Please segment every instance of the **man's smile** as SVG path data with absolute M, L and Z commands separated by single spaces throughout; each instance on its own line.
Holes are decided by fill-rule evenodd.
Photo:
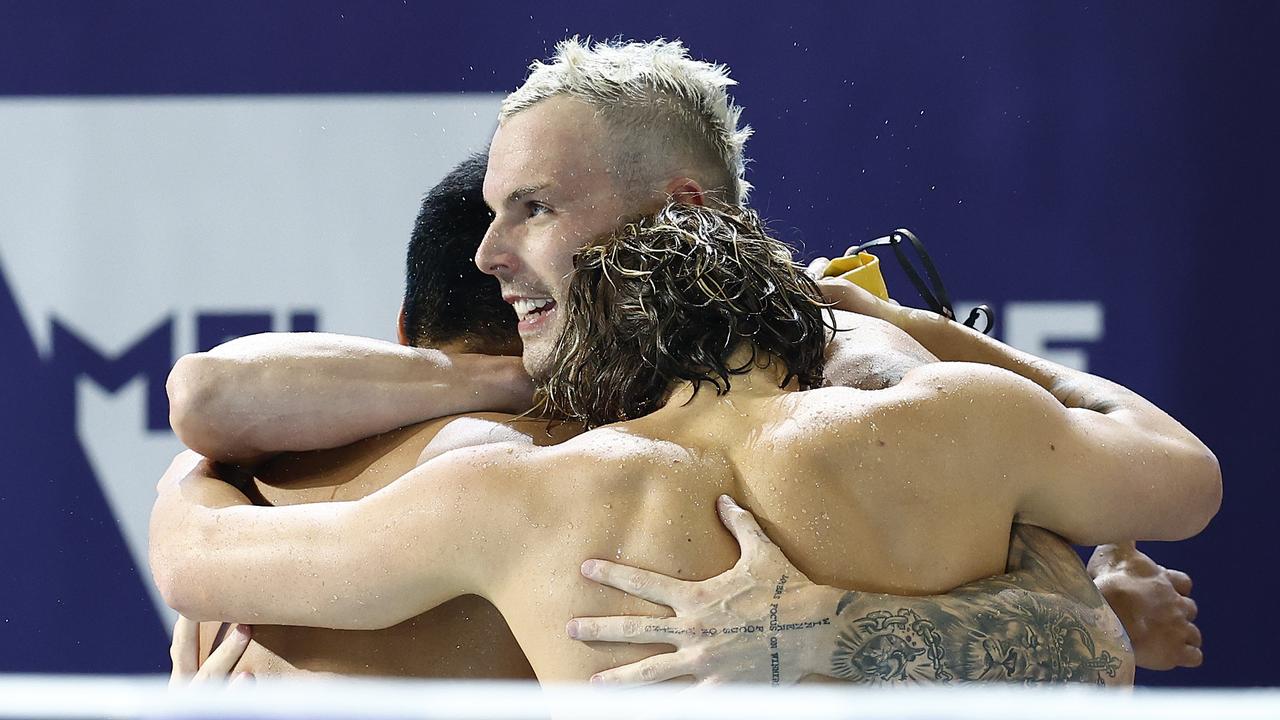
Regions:
M 557 305 L 555 301 L 548 297 L 526 297 L 510 296 L 503 299 L 511 304 L 518 318 L 518 329 L 520 333 L 532 332 L 540 329 L 547 324 Z

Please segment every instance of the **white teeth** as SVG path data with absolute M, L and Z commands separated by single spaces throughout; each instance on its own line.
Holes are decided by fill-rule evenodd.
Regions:
M 512 306 L 518 316 L 522 317 L 526 316 L 535 310 L 543 308 L 553 301 L 549 298 L 523 298 L 513 301 Z

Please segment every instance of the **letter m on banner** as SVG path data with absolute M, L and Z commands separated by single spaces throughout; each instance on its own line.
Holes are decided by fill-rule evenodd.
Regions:
M 173 318 L 169 317 L 162 320 L 138 340 L 113 357 L 109 357 L 57 320 L 52 319 L 52 364 L 57 376 L 70 385 L 78 375 L 85 375 L 107 391 L 115 393 L 139 374 L 144 377 L 147 391 L 146 411 L 147 430 L 162 431 L 169 429 L 168 415 L 169 411 L 165 383 L 172 362 L 173 344 Z

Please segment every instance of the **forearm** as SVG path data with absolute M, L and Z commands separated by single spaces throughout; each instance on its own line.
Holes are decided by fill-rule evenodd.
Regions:
M 156 585 L 168 605 L 191 619 L 270 624 L 327 626 L 343 629 L 367 629 L 381 606 L 364 607 L 378 591 L 352 587 L 340 578 L 358 578 L 357 568 L 343 562 L 331 515 L 344 503 L 329 503 L 319 507 L 260 508 L 251 506 L 246 496 L 222 479 L 225 468 L 216 468 L 205 462 L 174 486 L 162 491 L 153 510 L 151 525 L 151 565 Z M 377 557 L 371 557 L 366 564 L 376 565 Z
M 173 428 L 186 445 L 208 457 L 225 462 L 245 462 L 264 454 L 335 447 L 415 422 L 456 413 L 483 410 L 524 411 L 532 400 L 518 358 L 447 354 L 436 350 L 413 348 L 365 338 L 319 333 L 268 333 L 233 340 L 209 352 L 184 356 L 175 366 L 168 383 Z
M 1108 415 L 1130 424 L 1141 426 L 1166 437 L 1183 439 L 1200 444 L 1192 434 L 1156 406 L 1127 388 L 1103 378 L 1070 368 L 1016 349 L 956 322 L 927 311 L 884 304 L 882 318 L 904 331 L 942 361 L 979 363 L 1003 368 L 1030 380 L 1049 392 L 1067 408 L 1088 410 Z
M 943 360 L 983 364 L 1013 372 L 1049 393 L 1036 393 L 1033 387 L 1012 394 L 1002 410 L 1011 416 L 1019 406 L 1027 410 L 1022 427 L 1043 427 L 1051 431 L 1039 435 L 1037 445 L 1061 452 L 1048 470 L 1077 467 L 1075 477 L 1059 477 L 1050 472 L 1033 473 L 1041 482 L 1026 494 L 1020 510 L 1030 522 L 1054 528 L 1076 541 L 1088 544 L 1134 538 L 1181 539 L 1198 533 L 1216 513 L 1221 501 L 1221 475 L 1216 457 L 1197 437 L 1153 403 L 1116 383 L 1030 355 L 932 313 L 879 303 L 875 309 Z M 1132 522 L 1097 522 L 1087 538 L 1075 532 L 1091 525 L 1089 509 L 1108 498 L 1117 510 L 1132 502 L 1141 502 Z M 1077 522 L 1063 526 L 1064 508 L 1076 508 Z
M 216 554 L 221 548 L 208 546 L 205 529 L 216 510 L 251 505 L 246 495 L 232 484 L 222 480 L 222 470 L 188 450 L 177 457 L 157 486 L 158 495 L 150 517 L 149 540 L 149 562 L 155 584 L 168 605 L 186 616 L 199 620 L 218 619 L 201 600 L 203 560 Z
M 495 526 L 509 526 L 509 516 L 493 510 L 492 488 L 507 488 L 472 469 L 464 449 L 415 470 L 383 489 L 357 501 L 318 503 L 259 508 L 227 480 L 240 481 L 243 472 L 207 461 L 191 462 L 197 456 L 189 451 L 177 457 L 161 481 L 151 521 L 151 566 L 165 603 L 191 619 L 352 629 L 384 629 L 476 588 L 470 581 L 472 569 L 495 565 L 484 544 L 454 546 L 453 552 L 441 552 L 446 543 L 486 526 L 477 507 L 484 507 Z M 498 554 L 506 549 L 500 542 L 492 544 Z

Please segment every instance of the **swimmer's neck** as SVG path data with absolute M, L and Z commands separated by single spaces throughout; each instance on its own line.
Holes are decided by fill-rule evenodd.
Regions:
M 798 381 L 793 377 L 785 386 L 781 385 L 787 373 L 782 359 L 763 351 L 757 351 L 755 361 L 751 362 L 751 346 L 743 342 L 733 352 L 726 363 L 727 368 L 736 368 L 751 364 L 749 371 L 739 374 L 730 374 L 730 391 L 718 396 L 712 383 L 704 382 L 700 390 L 695 393 L 695 383 L 688 381 L 673 382 L 669 389 L 666 401 L 656 413 L 664 414 L 679 410 L 687 411 L 691 409 L 710 410 L 717 408 L 733 408 L 729 400 L 730 395 L 737 402 L 771 398 L 798 389 Z

